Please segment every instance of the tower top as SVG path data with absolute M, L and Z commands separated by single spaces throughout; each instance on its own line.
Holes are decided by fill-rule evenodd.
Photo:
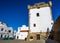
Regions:
M 29 5 L 28 4 L 28 9 L 38 8 L 45 7 L 49 7 L 47 6 L 51 7 L 52 6 L 52 2 L 50 0 L 49 3 L 42 2 L 40 3 L 35 3 L 33 6 Z

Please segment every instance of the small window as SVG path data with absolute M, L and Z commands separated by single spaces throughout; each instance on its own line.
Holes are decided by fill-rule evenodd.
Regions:
M 34 24 L 34 27 L 36 27 L 36 24 Z
M 38 16 L 39 16 L 39 13 L 35 14 Z
M 3 28 L 1 28 L 1 31 L 3 31 Z
M 54 24 L 52 23 L 51 23 L 52 25 Z
M 30 38 L 31 39 L 33 39 L 32 35 Z
M 7 31 L 10 33 L 11 31 L 12 30 Z

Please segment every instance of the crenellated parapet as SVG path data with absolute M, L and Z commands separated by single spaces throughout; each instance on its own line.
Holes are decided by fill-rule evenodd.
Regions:
M 29 5 L 28 4 L 28 9 L 38 8 L 45 7 L 49 7 L 47 6 L 51 7 L 52 6 L 52 2 L 50 0 L 49 3 L 45 3 L 43 2 L 39 3 L 35 3 L 33 6 Z

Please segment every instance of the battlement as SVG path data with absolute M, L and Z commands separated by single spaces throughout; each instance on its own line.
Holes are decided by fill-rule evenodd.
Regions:
M 29 5 L 28 4 L 28 9 L 38 8 L 45 7 L 49 7 L 47 6 L 51 7 L 52 6 L 52 2 L 50 0 L 49 3 L 45 3 L 43 2 L 39 3 L 35 3 L 33 6 Z

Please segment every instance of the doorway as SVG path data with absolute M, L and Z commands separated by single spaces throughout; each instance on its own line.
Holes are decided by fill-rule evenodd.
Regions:
M 40 40 L 40 34 L 37 34 L 37 40 Z
M 3 35 L 1 33 L 1 38 L 3 38 Z

